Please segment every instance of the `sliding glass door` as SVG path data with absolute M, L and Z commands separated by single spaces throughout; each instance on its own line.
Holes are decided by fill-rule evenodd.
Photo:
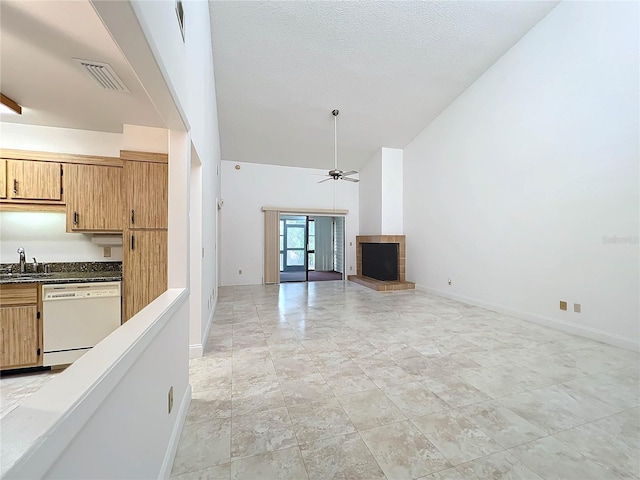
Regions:
M 279 222 L 279 240 L 280 282 L 298 282 L 328 280 L 340 280 L 344 278 L 343 266 L 344 260 L 344 217 L 294 215 L 280 215 Z

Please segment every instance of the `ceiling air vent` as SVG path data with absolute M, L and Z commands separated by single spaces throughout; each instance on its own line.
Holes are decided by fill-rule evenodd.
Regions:
M 73 60 L 77 62 L 87 74 L 89 74 L 103 89 L 108 90 L 130 93 L 130 92 L 124 83 L 117 75 L 109 64 L 98 62 L 79 59 L 74 58 Z

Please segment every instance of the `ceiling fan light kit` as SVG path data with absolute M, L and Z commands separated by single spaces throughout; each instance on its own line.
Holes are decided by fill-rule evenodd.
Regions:
M 355 170 L 345 171 L 338 169 L 338 161 L 337 138 L 337 117 L 339 113 L 339 109 L 335 109 L 331 112 L 334 117 L 334 169 L 328 171 L 328 178 L 327 178 L 317 183 L 322 183 L 332 179 L 335 180 L 343 180 L 356 183 L 360 181 L 354 178 L 350 178 L 349 175 L 353 175 L 359 173 Z

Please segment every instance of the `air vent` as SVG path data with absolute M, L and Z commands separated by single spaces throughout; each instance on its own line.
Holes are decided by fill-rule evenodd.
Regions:
M 123 82 L 117 75 L 109 64 L 98 62 L 79 59 L 73 58 L 82 68 L 86 72 L 104 89 L 114 91 L 130 93 L 130 92 Z

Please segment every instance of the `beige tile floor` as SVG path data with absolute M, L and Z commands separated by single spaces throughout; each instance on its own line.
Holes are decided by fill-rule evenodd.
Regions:
M 54 378 L 56 374 L 62 372 L 64 369 L 54 369 L 50 370 L 25 372 L 17 373 L 7 372 L 0 379 L 0 418 L 4 417 L 30 396 L 37 392 L 41 387 Z
M 192 401 L 171 474 L 174 479 L 321 479 L 560 479 L 565 480 L 638 478 L 640 474 L 640 414 L 639 355 L 631 352 L 418 291 L 379 293 L 348 282 L 221 288 L 216 314 L 203 358 L 191 360 Z

